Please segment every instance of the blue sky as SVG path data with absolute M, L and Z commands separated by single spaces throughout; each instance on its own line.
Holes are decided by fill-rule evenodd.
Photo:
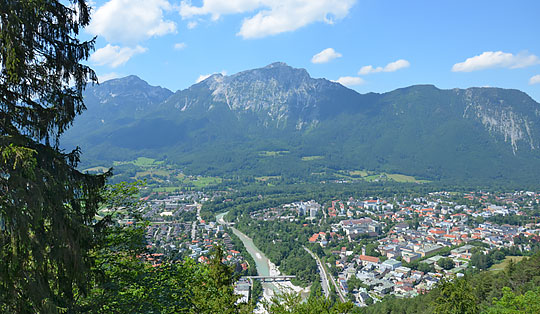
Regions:
M 335 80 L 362 93 L 371 92 L 383 92 L 415 84 L 433 84 L 440 88 L 487 86 L 521 89 L 540 102 L 540 42 L 538 32 L 540 28 L 540 1 L 467 0 L 442 1 L 320 0 L 209 0 L 198 1 L 168 0 L 102 0 L 93 2 L 93 23 L 84 31 L 83 38 L 98 36 L 96 50 L 88 62 L 94 68 L 101 80 L 135 74 L 153 85 L 160 85 L 174 91 L 188 87 L 206 75 L 218 72 L 230 74 L 280 61 L 295 67 L 307 69 L 311 76 Z

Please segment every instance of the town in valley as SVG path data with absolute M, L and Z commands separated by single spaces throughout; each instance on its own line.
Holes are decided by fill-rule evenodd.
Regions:
M 181 260 L 188 258 L 205 264 L 213 247 L 223 247 L 225 262 L 234 266 L 239 275 L 236 292 L 244 297 L 239 300 L 246 302 L 253 298 L 268 297 L 259 289 L 253 289 L 257 269 L 253 261 L 261 256 L 250 256 L 242 241 L 232 230 L 240 231 L 253 239 L 256 246 L 260 235 L 253 230 L 272 230 L 264 233 L 265 239 L 279 245 L 285 241 L 287 246 L 306 252 L 314 271 L 311 275 L 296 273 L 292 267 L 285 268 L 285 261 L 272 260 L 272 248 L 260 247 L 279 275 L 290 275 L 294 283 L 289 286 L 302 288 L 302 293 L 317 293 L 343 301 L 350 301 L 361 307 L 376 303 L 391 295 L 400 298 L 412 297 L 425 293 L 437 285 L 443 278 L 452 279 L 473 271 L 500 271 L 509 263 L 515 263 L 538 250 L 540 246 L 540 225 L 538 221 L 540 194 L 536 192 L 518 191 L 512 193 L 468 192 L 435 192 L 387 197 L 372 196 L 361 198 L 349 198 L 322 200 L 301 198 L 269 207 L 256 205 L 264 203 L 264 195 L 258 195 L 239 208 L 235 205 L 235 192 L 230 190 L 213 190 L 201 191 L 187 190 L 164 192 L 149 192 L 141 198 L 137 210 L 148 223 L 145 230 L 147 253 L 141 257 L 158 267 L 164 259 Z M 118 222 L 127 226 L 138 222 L 134 219 L 124 215 Z M 221 220 L 215 217 L 222 212 Z

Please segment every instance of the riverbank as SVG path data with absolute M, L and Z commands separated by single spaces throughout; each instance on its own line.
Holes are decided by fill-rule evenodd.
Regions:
M 308 287 L 304 288 L 295 285 L 288 281 L 283 282 L 263 283 L 263 293 L 262 300 L 258 303 L 254 313 L 267 313 L 263 307 L 263 303 L 265 302 L 269 303 L 276 294 L 276 290 L 280 293 L 300 293 L 303 299 L 305 299 L 309 296 L 310 288 Z M 277 266 L 268 259 L 269 276 L 277 276 L 282 275 Z
M 275 285 L 280 286 L 280 291 L 283 292 L 293 292 L 300 293 L 304 296 L 305 294 L 309 294 L 310 290 L 310 288 L 309 287 L 303 288 L 299 286 L 293 284 L 289 281 L 286 281 L 282 282 L 276 282 Z M 269 261 L 269 266 L 270 276 L 278 276 L 283 274 L 280 272 L 278 267 L 273 263 Z
M 282 274 L 277 266 L 268 259 L 254 244 L 252 239 L 237 229 L 231 226 L 229 227 L 233 232 L 242 242 L 247 251 L 252 257 L 255 262 L 258 275 L 263 276 L 278 276 Z M 289 281 L 282 282 L 273 282 L 271 283 L 267 282 L 262 284 L 263 288 L 263 300 L 270 301 L 273 296 L 275 296 L 276 292 L 283 293 L 290 292 L 301 293 L 302 297 L 305 298 L 309 295 L 309 287 L 305 288 L 300 287 L 293 284 Z M 223 213 L 216 216 L 216 219 L 218 223 L 225 225 L 227 224 L 223 218 L 227 213 Z M 259 302 L 256 313 L 266 313 L 262 307 L 262 302 Z

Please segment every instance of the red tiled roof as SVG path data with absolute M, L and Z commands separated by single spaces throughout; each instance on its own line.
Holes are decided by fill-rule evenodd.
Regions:
M 365 255 L 359 255 L 359 260 L 364 261 L 375 263 L 377 263 L 379 262 L 379 258 Z

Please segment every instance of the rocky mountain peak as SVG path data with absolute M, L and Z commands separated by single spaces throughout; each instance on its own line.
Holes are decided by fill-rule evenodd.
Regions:
M 320 93 L 325 89 L 334 87 L 335 83 L 322 79 L 312 79 L 306 70 L 291 67 L 281 62 L 276 62 L 262 68 L 244 71 L 230 76 L 215 75 L 208 79 L 207 83 L 214 103 L 225 103 L 230 110 L 238 113 L 247 112 L 252 112 L 258 115 L 263 125 L 284 126 L 291 116 L 296 120 L 299 112 L 308 112 L 310 122 L 316 120 L 316 105 Z M 306 121 L 294 121 L 300 123 L 304 125 Z M 301 118 L 306 119 L 306 113 Z
M 264 68 L 268 68 L 285 67 L 291 67 L 289 66 L 284 62 L 275 62 L 273 63 L 272 63 L 264 67 Z
M 146 105 L 160 103 L 173 94 L 170 90 L 157 86 L 151 86 L 145 81 L 134 75 L 131 75 L 126 77 L 108 80 L 98 85 L 90 86 L 84 94 L 88 104 L 92 105 L 94 99 L 101 104 L 122 105 L 126 103 L 135 103 L 138 105 Z
M 87 97 L 91 94 L 102 100 L 105 98 L 128 97 L 145 98 L 158 98 L 162 101 L 173 93 L 171 91 L 165 88 L 158 86 L 152 86 L 135 75 L 131 75 L 127 76 L 106 81 L 97 85 L 91 86 L 87 89 L 85 97 Z

